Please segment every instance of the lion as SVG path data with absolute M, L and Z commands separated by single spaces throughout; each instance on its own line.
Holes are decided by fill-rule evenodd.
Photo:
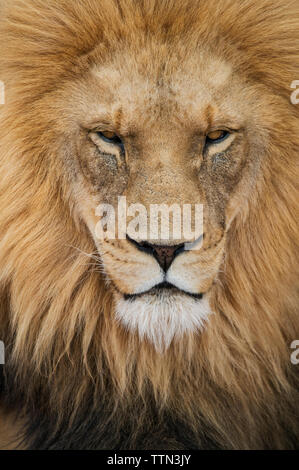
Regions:
M 299 339 L 298 292 L 298 181 L 299 107 L 291 103 L 291 83 L 298 78 L 299 46 L 299 2 L 292 0 L 167 0 L 5 0 L 1 2 L 0 39 L 0 78 L 5 86 L 5 102 L 0 108 L 0 289 L 1 293 L 0 338 L 5 343 L 5 363 L 1 368 L 0 388 L 2 448 L 49 449 L 293 449 L 298 447 L 298 368 L 290 360 L 292 341 Z M 196 237 L 137 236 L 131 231 L 125 237 L 97 236 L 100 205 L 116 208 L 121 198 L 149 212 L 152 205 L 203 207 L 202 232 Z

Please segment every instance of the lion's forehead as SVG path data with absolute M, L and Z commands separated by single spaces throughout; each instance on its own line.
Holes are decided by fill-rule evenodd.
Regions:
M 127 121 L 143 123 L 145 116 L 147 123 L 151 115 L 153 123 L 161 116 L 169 116 L 181 118 L 185 123 L 196 121 L 199 125 L 207 120 L 207 107 L 212 104 L 219 117 L 227 115 L 232 118 L 239 119 L 239 106 L 233 106 L 234 96 L 227 90 L 237 87 L 236 80 L 232 80 L 233 68 L 229 63 L 222 59 L 198 52 L 179 63 L 170 57 L 166 65 L 158 56 L 146 66 L 139 67 L 138 55 L 124 55 L 120 61 L 116 56 L 111 63 L 102 64 L 98 63 L 93 65 L 91 69 L 92 77 L 96 79 L 93 86 L 98 87 L 101 101 L 101 109 L 107 108 L 110 112 L 114 108 L 120 108 L 126 113 Z M 236 104 L 240 100 L 236 96 Z

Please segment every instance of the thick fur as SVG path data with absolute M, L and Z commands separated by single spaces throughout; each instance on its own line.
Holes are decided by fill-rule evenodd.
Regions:
M 297 0 L 194 0 L 190 1 L 120 0 L 2 0 L 0 27 L 0 78 L 6 84 L 6 104 L 0 108 L 0 288 L 1 292 L 0 337 L 5 343 L 7 361 L 1 377 L 1 403 L 4 410 L 17 415 L 24 423 L 14 438 L 28 448 L 39 449 L 163 448 L 168 449 L 201 448 L 295 448 L 298 444 L 298 368 L 290 362 L 290 343 L 299 337 L 298 301 L 298 179 L 299 107 L 290 103 L 290 83 L 298 77 L 299 49 L 299 5 Z M 170 43 L 180 37 L 188 44 L 208 44 L 236 67 L 239 73 L 255 87 L 263 87 L 277 112 L 268 111 L 270 142 L 263 156 L 260 176 L 252 197 L 232 223 L 227 234 L 224 264 L 210 302 L 214 312 L 202 334 L 185 335 L 162 354 L 137 335 L 121 328 L 112 312 L 113 298 L 104 278 L 84 254 L 95 252 L 94 242 L 76 212 L 70 192 L 69 176 L 58 156 L 67 137 L 60 138 L 55 122 L 64 115 L 65 103 L 56 99 L 65 84 L 83 75 L 87 57 L 100 42 L 105 50 L 117 48 L 120 39 L 135 43 L 145 33 Z M 70 157 L 65 143 L 65 161 Z

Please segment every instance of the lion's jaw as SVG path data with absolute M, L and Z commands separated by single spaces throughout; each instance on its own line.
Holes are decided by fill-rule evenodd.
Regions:
M 149 340 L 157 350 L 162 352 L 169 347 L 172 341 L 180 338 L 185 334 L 200 331 L 204 326 L 210 313 L 210 308 L 207 296 L 200 300 L 191 297 L 177 291 L 170 293 L 165 290 L 158 294 L 144 294 L 140 297 L 126 299 L 120 294 L 115 294 L 115 310 L 116 318 L 130 331 L 137 332 L 140 338 Z
M 210 313 L 209 298 L 209 293 L 215 280 L 223 258 L 225 233 L 213 249 L 206 250 L 203 242 L 203 249 L 189 250 L 182 250 L 174 259 L 167 270 L 163 269 L 156 258 L 151 254 L 139 251 L 137 247 L 128 240 L 111 240 L 107 239 L 100 242 L 95 238 L 107 284 L 114 294 L 114 311 L 116 318 L 129 332 L 138 334 L 141 340 L 145 339 L 151 342 L 157 350 L 162 351 L 168 348 L 173 340 L 178 340 L 186 334 L 191 334 L 202 330 Z M 168 244 L 163 239 L 163 245 Z
M 223 256 L 225 235 L 213 250 L 205 250 L 205 243 L 202 250 L 183 251 L 173 260 L 168 270 L 164 271 L 155 258 L 151 254 L 141 252 L 127 240 L 97 242 L 102 264 L 108 283 L 113 292 L 114 298 L 114 308 L 116 317 L 126 329 L 133 333 L 137 332 L 140 338 L 149 340 L 159 351 L 166 350 L 174 339 L 179 339 L 185 334 L 191 334 L 202 330 L 210 313 L 209 294 L 218 272 Z

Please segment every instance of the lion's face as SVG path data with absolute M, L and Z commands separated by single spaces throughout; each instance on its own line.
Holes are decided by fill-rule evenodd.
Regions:
M 124 52 L 103 64 L 95 64 L 69 91 L 69 110 L 76 135 L 71 157 L 67 159 L 77 210 L 89 229 L 98 250 L 109 287 L 114 293 L 116 315 L 126 327 L 153 341 L 159 347 L 167 346 L 173 338 L 202 327 L 210 311 L 209 299 L 225 256 L 226 237 L 233 219 L 245 208 L 258 173 L 261 152 L 266 138 L 262 129 L 261 103 L 258 92 L 236 75 L 229 64 L 202 52 L 183 58 L 161 48 L 148 67 L 145 54 Z M 99 217 L 97 207 L 101 204 L 111 204 L 115 210 L 116 226 L 120 218 L 117 205 L 121 196 L 126 197 L 126 205 L 141 204 L 146 213 L 146 220 L 150 226 L 151 204 L 179 205 L 190 204 L 194 216 L 196 204 L 203 204 L 203 232 L 189 239 L 182 235 L 178 238 L 171 235 L 175 217 L 170 218 L 170 234 L 168 240 L 148 232 L 127 232 L 123 238 L 107 236 L 101 238 L 97 236 Z M 186 249 L 186 242 L 195 242 L 192 249 Z

